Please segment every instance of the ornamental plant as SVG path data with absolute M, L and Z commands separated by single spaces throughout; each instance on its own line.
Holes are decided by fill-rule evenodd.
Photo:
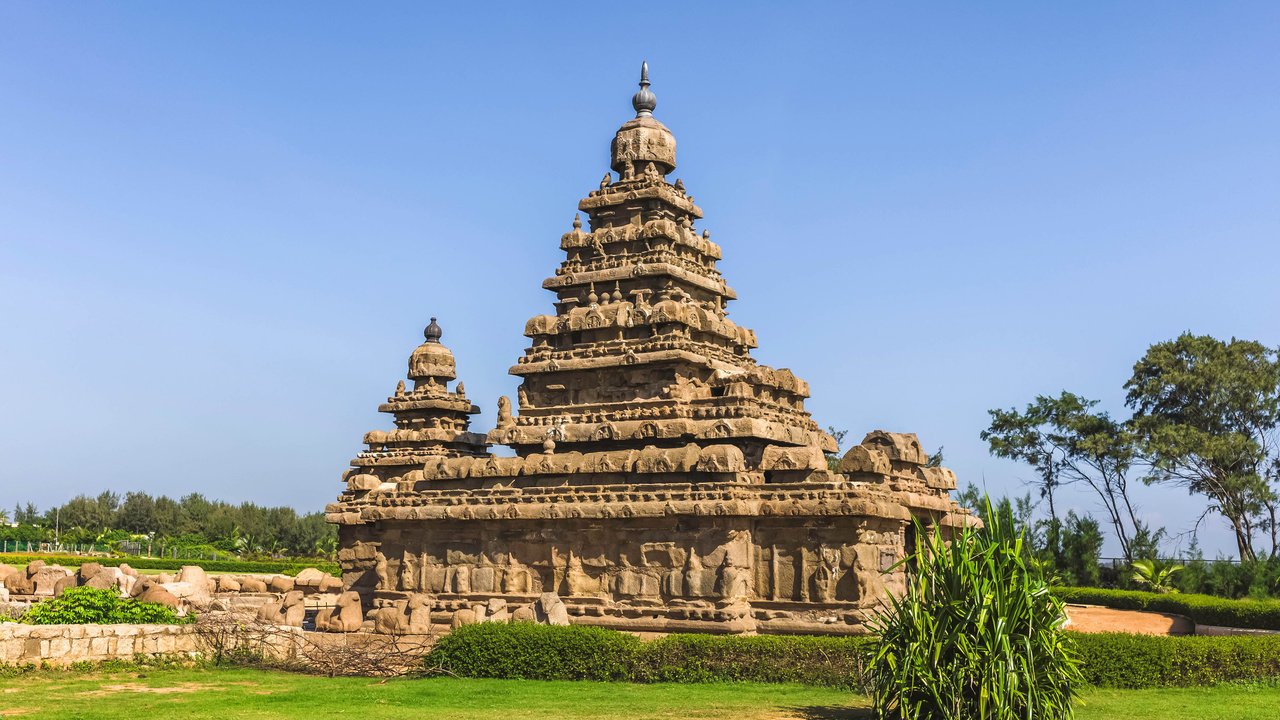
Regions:
M 1178 564 L 1162 565 L 1153 559 L 1141 559 L 1134 561 L 1131 565 L 1131 578 L 1136 584 L 1148 586 L 1152 592 L 1161 593 L 1178 592 L 1173 585 L 1173 579 L 1175 575 L 1183 570 L 1185 566 Z
M 38 625 L 61 624 L 184 624 L 194 620 L 194 615 L 178 616 L 175 610 L 165 605 L 141 602 L 131 598 L 121 598 L 115 591 L 88 587 L 67 588 L 60 596 L 42 601 L 33 605 L 19 618 L 19 622 Z
M 1084 678 L 1064 627 L 1067 620 L 1062 602 L 1054 598 L 1039 571 L 1027 562 L 1023 536 L 1014 529 L 1012 518 L 993 512 L 988 498 L 985 528 L 963 528 L 947 541 L 936 527 L 930 531 L 917 526 L 914 551 L 903 561 L 908 569 L 907 590 L 901 597 L 891 597 L 871 624 L 882 640 L 871 661 L 872 689 L 877 717 L 888 720 L 1015 720 L 1058 720 L 1075 716 L 1072 706 Z

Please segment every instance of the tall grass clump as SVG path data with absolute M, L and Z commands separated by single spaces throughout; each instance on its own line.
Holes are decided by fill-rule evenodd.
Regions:
M 934 720 L 1054 720 L 1070 718 L 1083 676 L 1064 626 L 1066 618 L 1062 602 L 1052 597 L 1045 581 L 1026 559 L 1023 536 L 1016 532 L 1011 518 L 992 512 L 988 499 L 985 529 L 959 529 L 948 543 L 937 528 L 929 532 L 917 526 L 915 549 L 905 561 L 909 575 L 905 594 L 887 599 L 887 607 L 871 624 L 882 640 L 871 662 L 873 695 L 878 718 L 900 720 L 927 718 Z

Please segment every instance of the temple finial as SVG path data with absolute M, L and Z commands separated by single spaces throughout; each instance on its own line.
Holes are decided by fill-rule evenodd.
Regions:
M 429 324 L 424 332 L 425 339 L 429 342 L 439 343 L 442 336 L 442 330 L 438 324 L 435 317 L 432 317 Z
M 647 61 L 644 61 L 641 68 L 640 91 L 635 94 L 632 99 L 633 108 L 635 109 L 638 117 L 652 116 L 653 110 L 656 109 L 656 96 L 649 89 L 650 83 L 648 77 L 648 72 Z

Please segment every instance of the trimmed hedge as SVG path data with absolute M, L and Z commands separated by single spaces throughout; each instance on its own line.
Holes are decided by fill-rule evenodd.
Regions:
M 672 682 L 691 683 L 737 681 L 773 683 L 796 683 L 808 685 L 864 689 L 867 663 L 876 641 L 868 637 L 818 636 L 726 636 L 679 634 L 644 643 L 634 680 L 642 682 Z
M 588 626 L 561 627 L 522 622 L 509 624 L 483 623 L 459 627 L 441 639 L 425 658 L 428 667 L 438 667 L 454 674 L 469 677 L 510 679 L 619 681 L 631 679 L 642 644 L 638 637 L 610 630 Z
M 1087 682 L 1095 686 L 1119 688 L 1192 687 L 1229 682 L 1273 680 L 1280 677 L 1280 636 L 1189 636 L 1177 637 L 1106 633 L 1090 634 L 1072 633 Z
M 1173 593 L 1168 594 L 1095 588 L 1055 587 L 1051 593 L 1065 602 L 1098 605 L 1119 609 L 1161 612 L 1186 616 L 1199 624 L 1255 629 L 1280 630 L 1280 600 L 1228 599 L 1208 595 Z
M 506 679 L 700 683 L 745 681 L 839 687 L 865 692 L 870 687 L 867 661 L 876 641 L 870 637 L 673 635 L 647 642 L 622 632 L 587 626 L 554 627 L 529 623 L 497 624 L 483 623 L 461 627 L 441 639 L 424 660 L 426 668 L 462 676 Z M 1068 636 L 1080 659 L 1087 683 L 1100 687 L 1131 688 L 1186 687 L 1245 681 L 1274 681 L 1280 678 L 1280 636 L 1168 637 L 1108 633 L 1086 634 L 1071 632 Z
M 32 554 L 0 554 L 0 562 L 21 567 L 34 560 L 42 560 L 48 564 L 75 567 L 91 562 L 113 567 L 125 563 L 136 569 L 179 570 L 185 565 L 197 565 L 209 572 L 228 573 L 272 573 L 295 575 L 305 568 L 312 567 L 333 575 L 340 575 L 340 570 L 336 563 L 325 561 L 306 562 L 290 561 L 267 562 L 257 561 L 181 559 L 130 557 L 105 557 L 70 555 Z
M 468 677 L 544 680 L 575 680 L 690 683 L 740 681 L 790 683 L 863 689 L 864 662 L 875 641 L 865 638 L 802 636 L 752 636 L 672 635 L 647 643 L 632 635 L 608 629 L 576 625 L 560 627 L 526 623 L 499 624 L 483 623 L 460 627 L 441 639 L 425 659 L 426 666 Z

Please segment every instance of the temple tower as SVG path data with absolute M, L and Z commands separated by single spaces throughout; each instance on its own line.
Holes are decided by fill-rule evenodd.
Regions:
M 428 607 L 434 622 L 470 622 L 486 612 L 555 615 L 571 621 L 641 631 L 863 633 L 867 614 L 902 584 L 901 560 L 913 521 L 948 528 L 972 521 L 948 496 L 956 477 L 946 468 L 931 467 L 915 435 L 873 431 L 835 462 L 836 445 L 803 408 L 810 388 L 788 370 L 765 367 L 751 357 L 756 334 L 730 320 L 725 308 L 736 297 L 716 268 L 722 250 L 699 225 L 703 214 L 680 180 L 669 180 L 677 165 L 674 135 L 653 116 L 657 101 L 643 66 L 639 91 L 631 100 L 636 115 L 618 129 L 611 147 L 610 172 L 580 203 L 571 230 L 559 239 L 566 258 L 542 286 L 555 295 L 553 313 L 535 316 L 525 326 L 531 344 L 510 372 L 521 379 L 516 406 L 501 397 L 495 427 L 484 437 L 469 431 L 467 418 L 477 410 L 458 387 L 449 391 L 456 367 L 434 320 L 410 361 L 411 392 L 401 385 L 380 409 L 395 416 L 396 430 L 366 434 L 367 446 L 344 476 L 346 488 L 325 515 L 338 529 L 344 585 L 359 595 L 370 619 Z M 485 442 L 513 447 L 514 457 L 489 454 Z
M 769 446 L 815 448 L 795 459 L 795 465 L 823 469 L 821 450 L 835 452 L 835 444 L 803 410 L 809 386 L 786 369 L 776 370 L 756 363 L 749 354 L 756 345 L 756 333 L 731 321 L 725 308 L 736 296 L 716 267 L 722 249 L 697 224 L 704 215 L 680 180 L 667 180 L 676 167 L 676 141 L 670 130 L 653 116 L 657 98 L 649 88 L 647 64 L 641 70 L 640 90 L 631 100 L 637 116 L 620 126 L 611 145 L 611 170 L 578 206 L 589 220 L 585 230 L 580 215 L 559 242 L 567 257 L 542 286 L 555 294 L 555 314 L 532 317 L 524 332 L 533 342 L 510 372 L 523 378 L 519 394 L 519 415 L 510 426 L 490 432 L 489 441 L 513 446 L 522 457 L 542 450 L 550 439 L 559 450 L 596 451 L 649 446 L 678 447 L 687 443 L 731 445 L 741 452 L 746 468 L 759 469 Z
M 433 459 L 482 455 L 487 451 L 484 436 L 469 431 L 469 416 L 481 411 L 466 398 L 463 382 L 450 391 L 448 385 L 457 378 L 454 354 L 441 342 L 442 330 L 433 316 L 424 333 L 425 341 L 413 351 L 408 362 L 408 378 L 414 386 L 407 390 L 404 380 L 399 381 L 395 391 L 378 409 L 393 416 L 395 429 L 390 431 L 377 430 L 366 433 L 363 440 L 368 449 L 352 460 L 346 479 L 351 486 L 372 490 L 391 478 L 402 478 Z

